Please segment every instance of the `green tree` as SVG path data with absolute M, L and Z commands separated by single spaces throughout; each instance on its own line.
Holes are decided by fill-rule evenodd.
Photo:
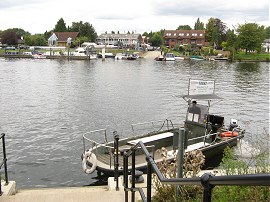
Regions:
M 70 28 L 71 31 L 74 32 L 79 32 L 79 37 L 86 37 L 87 39 L 87 41 L 95 41 L 97 37 L 97 34 L 94 28 L 91 24 L 87 22 L 83 23 L 82 21 L 78 22 L 72 22 L 72 26 Z
M 226 24 L 221 21 L 220 19 L 216 18 L 211 18 L 208 21 L 207 25 L 206 23 L 206 41 L 210 42 L 213 45 L 217 48 L 221 47 L 222 40 L 223 41 L 227 41 L 226 36 L 227 28 Z
M 159 32 L 155 32 L 153 36 L 150 40 L 151 40 L 152 46 L 154 46 L 158 47 L 162 45 L 163 43 L 163 37 L 161 33 Z
M 270 26 L 269 26 L 265 28 L 265 32 L 266 36 L 265 34 L 265 39 L 270 39 Z
M 179 25 L 177 29 L 178 30 L 192 30 L 192 28 L 188 25 Z
M 89 41 L 88 37 L 81 36 L 83 37 L 78 37 L 73 41 L 73 45 L 76 46 L 80 46 L 82 43 L 87 42 Z
M 17 45 L 18 43 L 18 39 L 20 38 L 13 29 L 8 29 L 4 31 L 3 31 L 0 38 L 1 38 L 1 42 L 2 44 L 13 45 Z
M 43 34 L 45 39 L 48 40 L 51 35 L 53 34 L 53 30 L 49 31 L 50 32 L 46 31 L 45 30 L 44 34 Z
M 146 36 L 147 38 L 148 34 L 147 31 L 146 33 L 145 31 L 142 35 L 142 36 Z
M 238 26 L 237 31 L 239 33 L 238 38 L 239 43 L 239 47 L 246 50 L 246 55 L 248 51 L 253 51 L 257 50 L 259 52 L 261 49 L 261 45 L 263 41 L 265 38 L 265 31 L 264 26 L 260 26 L 256 23 L 246 23 L 242 25 L 240 25 Z
M 204 24 L 202 21 L 201 23 L 199 17 L 195 23 L 194 28 L 194 30 L 204 30 Z
M 33 35 L 27 35 L 25 38 L 25 44 L 31 46 L 45 46 L 47 45 L 47 41 L 44 36 L 43 34 L 37 34 Z
M 54 30 L 52 31 L 57 32 L 66 32 L 67 30 L 65 20 L 64 22 L 63 18 L 60 18 L 55 26 Z
M 227 32 L 227 47 L 230 48 L 230 47 L 237 48 L 237 37 L 235 33 L 234 34 L 234 30 L 229 29 Z

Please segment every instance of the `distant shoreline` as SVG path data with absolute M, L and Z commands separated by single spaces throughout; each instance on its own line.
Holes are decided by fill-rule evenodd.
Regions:
M 88 56 L 68 56 L 60 55 L 62 56 L 56 55 L 50 55 L 52 56 L 47 56 L 43 59 L 56 59 L 79 60 L 90 60 Z M 245 58 L 246 57 L 237 56 L 237 58 L 231 62 L 270 62 L 270 55 L 269 53 L 269 58 L 257 58 L 256 60 L 255 54 L 253 58 L 249 59 Z M 0 57 L 8 58 L 29 59 L 36 59 L 31 56 L 32 55 L 16 54 L 0 54 Z M 162 54 L 161 53 L 160 51 L 148 51 L 141 54 L 140 55 L 141 58 L 150 59 L 154 59 Z

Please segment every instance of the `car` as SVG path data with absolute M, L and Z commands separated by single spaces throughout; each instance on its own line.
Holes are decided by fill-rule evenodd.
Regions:
M 6 50 L 13 50 L 17 49 L 13 46 L 10 46 L 6 47 Z

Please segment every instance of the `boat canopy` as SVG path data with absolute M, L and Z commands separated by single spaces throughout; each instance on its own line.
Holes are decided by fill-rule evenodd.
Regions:
M 189 101 L 194 100 L 204 100 L 208 101 L 215 100 L 222 100 L 223 98 L 219 96 L 218 96 L 215 94 L 198 94 L 196 95 L 184 95 L 183 98 L 185 101 L 191 100 Z

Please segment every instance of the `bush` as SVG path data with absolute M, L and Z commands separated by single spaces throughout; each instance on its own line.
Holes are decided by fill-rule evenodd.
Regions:
M 203 190 L 201 186 L 191 186 L 187 185 L 183 186 L 179 186 L 179 194 L 180 195 L 176 196 L 176 186 L 169 185 L 160 183 L 160 182 L 155 174 L 152 181 L 154 181 L 153 186 L 156 191 L 156 195 L 151 199 L 155 202 L 173 202 L 181 200 L 182 201 L 201 201 L 202 193 Z M 205 158 L 201 151 L 197 150 L 196 151 L 186 152 L 184 156 L 183 177 L 196 176 L 200 171 L 205 162 Z M 177 178 L 177 165 L 178 160 L 174 152 L 174 162 L 169 162 L 165 160 L 167 156 L 167 151 L 164 147 L 160 150 L 158 152 L 164 157 L 163 161 L 157 164 L 161 172 L 165 178 Z
M 247 152 L 251 155 L 248 159 L 241 155 L 238 157 L 235 156 L 232 148 L 225 149 L 223 158 L 220 167 L 223 170 L 222 175 L 232 175 L 258 173 L 269 173 L 270 169 L 269 160 L 269 145 L 265 145 L 264 140 L 269 138 L 269 133 L 265 130 L 265 134 L 255 139 L 263 141 L 255 143 L 256 146 L 261 148 L 253 150 Z M 212 201 L 224 202 L 231 201 L 255 201 L 266 202 L 270 201 L 270 188 L 267 186 L 216 186 L 212 191 Z M 155 202 L 169 202 L 182 201 L 193 202 L 202 201 L 202 196 L 203 190 L 202 186 L 179 186 L 179 196 L 176 197 L 176 186 L 173 186 L 160 183 L 156 175 L 154 173 L 153 182 L 154 180 L 153 186 L 156 192 L 152 199 Z M 204 159 L 203 154 L 198 151 L 195 153 L 185 153 L 183 171 L 184 177 L 195 177 L 201 170 L 201 168 L 204 163 Z M 164 159 L 163 161 L 157 164 L 161 172 L 165 178 L 176 178 L 177 174 L 177 159 L 174 152 L 175 162 L 168 163 L 165 159 L 167 155 L 167 150 L 163 148 L 160 152 Z M 248 148 L 242 148 L 241 151 L 246 151 Z

